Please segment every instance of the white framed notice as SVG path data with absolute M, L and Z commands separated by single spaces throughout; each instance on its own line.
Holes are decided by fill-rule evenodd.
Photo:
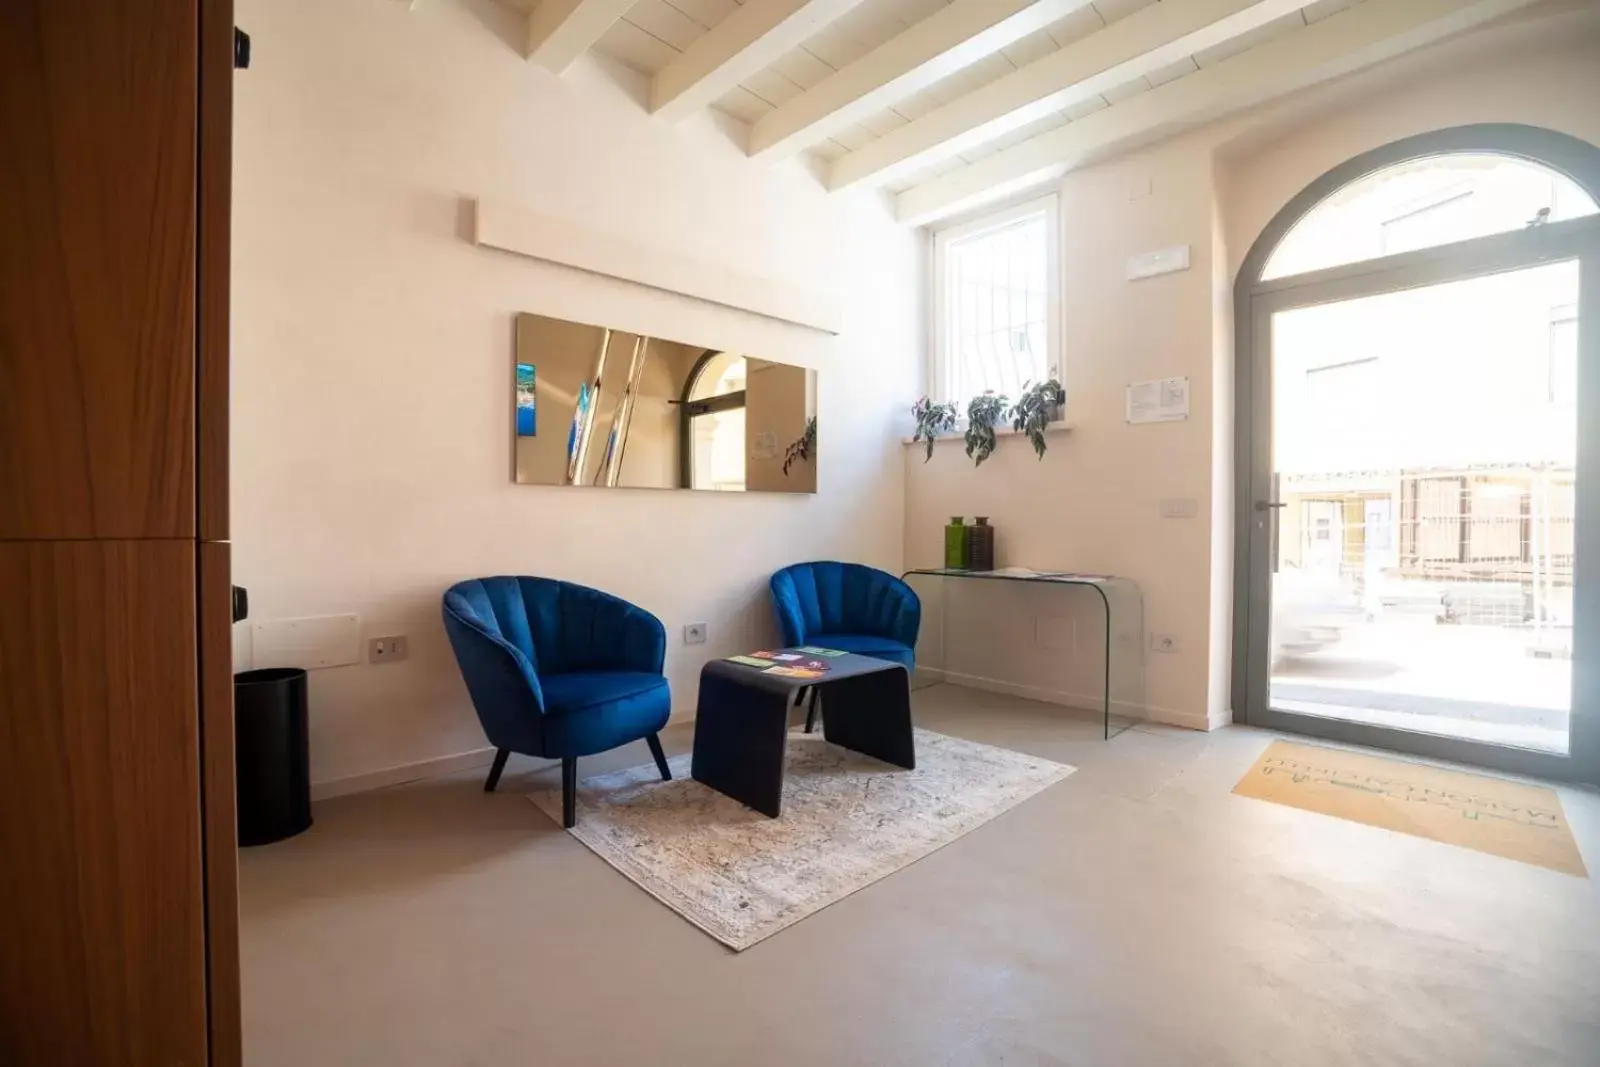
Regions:
M 1126 421 L 1131 424 L 1179 421 L 1188 419 L 1190 387 L 1187 376 L 1128 384 L 1126 402 Z

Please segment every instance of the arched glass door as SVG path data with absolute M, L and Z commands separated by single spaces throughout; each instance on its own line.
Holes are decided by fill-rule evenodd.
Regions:
M 1253 249 L 1239 282 L 1240 589 L 1234 702 L 1249 722 L 1532 773 L 1594 780 L 1600 772 L 1593 666 L 1599 607 L 1593 576 L 1600 561 L 1600 345 L 1600 223 L 1600 149 L 1527 127 L 1480 127 L 1417 138 L 1375 152 L 1329 174 L 1289 206 Z

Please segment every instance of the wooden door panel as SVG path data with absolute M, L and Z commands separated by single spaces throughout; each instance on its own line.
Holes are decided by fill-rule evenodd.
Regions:
M 8 787 L 0 818 L 0 1049 L 7 1064 L 197 1067 L 206 1063 L 204 906 L 201 867 L 199 750 L 196 678 L 195 546 L 181 541 L 125 542 L 0 542 L 0 731 L 0 779 Z
M 238 893 L 238 866 L 232 665 L 231 546 L 224 542 L 204 542 L 199 545 L 200 722 L 205 859 L 207 949 L 211 1067 L 239 1067 L 242 1061 Z
M 230 240 L 231 236 L 232 117 L 234 0 L 200 0 L 198 263 L 199 332 L 197 358 L 198 494 L 198 538 L 203 541 L 226 541 L 229 537 Z
M 0 6 L 0 299 L 0 539 L 193 537 L 194 531 L 197 0 L 8 0 Z

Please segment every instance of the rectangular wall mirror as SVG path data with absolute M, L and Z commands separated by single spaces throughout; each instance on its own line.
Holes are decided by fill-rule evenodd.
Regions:
M 516 318 L 514 381 L 514 479 L 522 484 L 816 493 L 816 371 L 733 352 L 526 313 Z

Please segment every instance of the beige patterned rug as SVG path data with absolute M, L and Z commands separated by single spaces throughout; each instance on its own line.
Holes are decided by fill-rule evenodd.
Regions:
M 733 950 L 744 949 L 946 845 L 1074 772 L 1070 765 L 916 729 L 917 769 L 906 771 L 825 742 L 820 735 L 791 734 L 788 744 L 782 818 L 772 820 L 689 778 L 690 756 L 670 760 L 674 781 L 662 782 L 653 763 L 585 780 L 579 784 L 576 838 L 645 890 Z M 530 794 L 529 799 L 559 823 L 559 787 Z

